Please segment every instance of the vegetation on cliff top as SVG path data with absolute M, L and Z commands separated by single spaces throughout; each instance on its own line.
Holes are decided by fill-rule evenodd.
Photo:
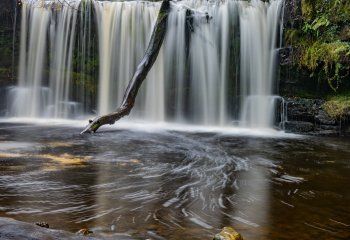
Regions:
M 350 74 L 350 9 L 350 1 L 346 0 L 334 0 L 330 1 L 318 0 L 301 0 L 301 23 L 287 30 L 285 37 L 287 44 L 292 45 L 296 51 L 293 57 L 293 63 L 301 69 L 305 69 L 310 71 L 310 77 L 317 77 L 319 80 L 326 79 L 331 89 L 335 92 L 339 89 L 340 85 L 346 81 Z
M 329 116 L 335 119 L 342 119 L 349 115 L 350 111 L 350 95 L 339 95 L 331 97 L 328 101 L 326 101 L 323 106 L 323 107 Z

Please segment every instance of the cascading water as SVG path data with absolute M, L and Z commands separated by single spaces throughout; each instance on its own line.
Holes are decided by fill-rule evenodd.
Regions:
M 19 72 L 19 81 L 18 86 L 10 90 L 11 115 L 22 117 L 62 117 L 67 118 L 72 114 L 76 114 L 77 103 L 70 101 L 70 94 L 72 90 L 71 77 L 71 70 L 77 15 L 78 1 L 74 1 L 68 6 L 62 5 L 58 5 L 54 2 L 32 1 L 23 1 L 22 9 L 21 38 Z M 50 56 L 46 55 L 49 50 Z
M 105 114 L 114 110 L 119 102 L 121 102 L 124 92 L 131 77 L 138 63 L 142 58 L 147 46 L 157 14 L 160 4 L 149 2 L 100 2 L 96 1 L 94 4 L 97 17 L 97 24 L 99 33 L 100 66 L 98 104 L 98 113 Z M 138 97 L 135 115 L 153 120 L 164 121 L 164 81 L 162 51 L 158 54 L 158 60 L 150 72 L 143 88 L 142 92 Z M 143 110 L 144 114 L 136 113 Z
M 11 98 L 9 102 L 11 103 L 11 113 L 16 116 L 29 116 L 34 117 L 39 115 L 41 107 L 42 98 L 46 98 L 45 90 L 42 86 L 42 72 L 44 68 L 45 54 L 47 42 L 46 43 L 47 30 L 49 25 L 50 15 L 50 11 L 42 10 L 24 2 L 22 7 L 21 34 L 20 50 L 19 82 L 18 87 L 11 89 Z
M 269 127 L 273 125 L 275 104 L 278 97 L 273 96 L 273 85 L 275 81 L 275 67 L 277 60 L 277 53 L 276 46 L 278 30 L 278 22 L 282 5 L 282 1 L 272 1 L 267 8 L 266 3 L 259 1 L 252 1 L 250 6 L 242 7 L 240 16 L 241 32 L 241 95 L 243 98 L 240 117 L 242 126 L 255 127 Z
M 165 40 L 157 60 L 140 90 L 130 118 L 155 121 L 170 121 L 209 125 L 231 125 L 238 121 L 240 126 L 268 128 L 273 125 L 275 104 L 279 98 L 274 95 L 276 52 L 282 6 L 283 0 L 273 0 L 268 3 L 256 0 L 250 2 L 229 0 L 221 2 L 188 0 L 173 2 L 170 12 Z M 72 117 L 84 112 L 89 113 L 95 108 L 100 115 L 114 110 L 121 101 L 126 87 L 147 46 L 160 4 L 156 2 L 121 2 L 91 1 L 68 1 L 69 5 L 63 5 L 58 1 L 45 2 L 44 7 L 37 7 L 40 1 L 26 0 L 23 5 L 22 13 L 20 71 L 18 86 L 11 88 L 9 115 L 23 117 Z M 87 80 L 84 74 L 72 81 L 72 72 L 86 73 L 87 59 L 92 56 L 90 51 L 94 43 L 92 31 L 97 35 L 99 67 L 97 83 Z
M 229 68 L 235 68 L 237 63 L 234 60 L 235 43 L 238 26 L 237 21 L 239 14 L 238 10 L 241 3 L 234 1 L 228 1 L 218 5 L 207 3 L 203 5 L 195 5 L 199 2 L 195 2 L 191 6 L 202 12 L 193 18 L 193 33 L 191 34 L 190 51 L 190 72 L 191 76 L 190 81 L 190 99 L 189 103 L 191 111 L 194 116 L 195 122 L 199 122 L 207 125 L 226 125 L 234 118 L 230 113 L 229 108 L 233 106 L 236 96 L 232 92 L 230 95 L 229 82 L 235 81 L 235 77 L 229 73 Z M 232 86 L 233 89 L 238 86 Z M 233 51 L 230 51 L 232 47 Z

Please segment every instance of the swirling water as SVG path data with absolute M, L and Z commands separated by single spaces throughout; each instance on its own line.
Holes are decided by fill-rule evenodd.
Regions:
M 29 222 L 47 221 L 51 227 L 75 232 L 83 227 L 90 227 L 99 237 L 108 236 L 115 240 L 125 235 L 138 239 L 209 239 L 224 226 L 233 226 L 247 239 L 350 239 L 350 216 L 348 183 L 350 179 L 350 140 L 345 138 L 336 139 L 330 138 L 302 137 L 291 135 L 255 135 L 219 132 L 163 130 L 146 130 L 150 127 L 137 128 L 109 129 L 93 135 L 79 135 L 79 128 L 62 125 L 13 124 L 0 123 L 0 216 L 6 216 Z

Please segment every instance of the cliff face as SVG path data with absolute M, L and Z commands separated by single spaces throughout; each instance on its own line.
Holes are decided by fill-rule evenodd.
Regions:
M 0 5 L 0 11 L 1 25 L 8 25 L 12 26 L 14 13 L 15 12 L 15 8 L 17 4 L 16 0 L 1 0 Z
M 325 100 L 317 99 L 293 98 L 289 98 L 285 98 L 287 111 L 287 121 L 284 125 L 286 132 L 305 134 L 312 135 L 323 135 L 330 136 L 349 135 L 350 133 L 350 109 L 344 109 L 344 113 L 340 116 L 330 116 L 327 110 L 327 103 Z
M 0 0 L 0 108 L 1 110 L 5 109 L 6 99 L 6 87 L 16 84 L 16 78 L 18 58 L 19 34 L 19 23 L 16 19 L 17 11 L 16 12 L 17 4 L 17 0 Z M 0 110 L 0 115 L 4 115 L 3 114 Z
M 285 4 L 284 27 L 284 46 L 280 51 L 280 93 L 285 99 L 287 103 L 287 109 L 288 121 L 285 125 L 287 131 L 308 134 L 324 134 L 328 135 L 339 134 L 349 134 L 350 110 L 350 27 L 350 2 L 345 0 L 333 1 L 313 0 L 286 0 Z
M 14 72 L 16 71 L 16 67 L 18 52 L 18 39 L 19 35 L 17 25 L 18 27 L 18 22 L 16 22 L 17 14 L 16 7 L 17 9 L 17 4 L 16 0 L 1 0 L 0 3 L 0 53 L 0 86 L 6 84 L 7 84 L 15 79 Z
M 293 96 L 303 94 L 316 97 L 323 97 L 330 94 L 348 93 L 350 90 L 350 63 L 350 2 L 345 0 L 334 1 L 314 0 L 286 0 L 284 23 L 284 47 L 280 52 L 281 74 L 281 91 L 282 95 Z

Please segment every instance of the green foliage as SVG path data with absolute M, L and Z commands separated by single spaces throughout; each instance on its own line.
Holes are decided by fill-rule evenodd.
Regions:
M 8 76 L 9 77 L 10 76 L 12 72 L 11 73 L 11 69 L 7 68 L 0 68 L 0 76 Z
M 324 103 L 323 107 L 329 116 L 330 116 L 335 119 L 340 119 L 344 118 L 346 114 L 350 111 L 350 96 L 348 95 L 341 95 L 339 96 L 334 96 Z
M 7 29 L 8 30 L 0 29 L 0 66 L 3 67 L 10 67 L 12 62 L 11 63 L 12 57 L 12 52 L 13 48 L 12 43 L 13 39 L 12 38 L 12 31 Z
M 301 3 L 302 10 L 301 8 L 303 16 L 308 20 L 310 20 L 312 17 L 313 12 L 313 8 L 312 1 L 308 0 L 302 0 L 302 5 Z
M 301 43 L 301 53 L 299 61 L 299 65 L 309 69 L 313 72 L 312 76 L 318 69 L 319 73 L 323 73 L 326 78 L 330 86 L 335 92 L 338 88 L 341 80 L 345 78 L 348 74 L 349 66 L 341 63 L 341 57 L 345 57 L 350 55 L 350 44 L 343 42 L 331 42 L 329 43 L 317 41 Z
M 337 90 L 344 79 L 349 76 L 350 48 L 349 35 L 350 37 L 350 30 L 348 26 L 350 22 L 350 1 L 346 0 L 332 0 L 327 1 L 321 0 L 302 0 L 302 23 L 294 28 L 288 29 L 285 35 L 286 42 L 295 47 L 294 63 L 301 68 L 305 68 L 311 72 L 310 77 L 316 76 L 320 79 L 326 79 L 330 87 L 333 91 Z
M 73 82 L 77 87 L 81 87 L 92 94 L 96 94 L 97 88 L 96 90 L 96 85 L 95 80 L 92 76 L 82 73 L 73 72 L 72 74 L 72 78 Z
M 316 37 L 320 37 L 319 36 L 322 31 L 321 30 L 330 25 L 330 22 L 326 16 L 321 16 L 319 17 L 318 17 L 310 23 L 309 22 L 305 22 L 303 27 L 302 29 L 304 33 L 316 36 Z

